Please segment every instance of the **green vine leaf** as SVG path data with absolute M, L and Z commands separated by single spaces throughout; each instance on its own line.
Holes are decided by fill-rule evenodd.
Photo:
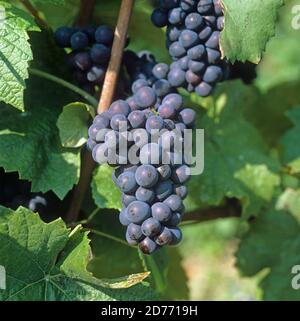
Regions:
M 278 9 L 283 5 L 283 0 L 267 0 L 263 1 L 259 0 L 238 0 L 222 0 L 224 9 L 225 19 L 225 26 L 223 31 L 221 34 L 221 48 L 225 57 L 232 62 L 238 60 L 244 62 L 248 60 L 254 63 L 258 63 L 260 61 L 268 40 L 275 35 L 275 24 L 276 22 Z
M 29 61 L 33 59 L 32 52 L 28 41 L 29 37 L 26 31 L 38 31 L 39 29 L 35 24 L 33 18 L 27 13 L 4 1 L 0 1 L 0 7 L 4 9 L 4 16 L 0 23 L 1 24 L 0 31 L 0 100 L 17 108 L 17 109 L 24 110 L 23 92 L 26 86 L 25 81 L 28 77 L 28 71 Z

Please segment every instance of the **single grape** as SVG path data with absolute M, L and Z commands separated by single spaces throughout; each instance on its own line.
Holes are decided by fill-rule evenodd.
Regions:
M 138 167 L 135 174 L 136 180 L 139 186 L 147 188 L 151 188 L 152 187 L 157 183 L 158 179 L 158 173 L 154 166 L 150 165 L 142 165 Z
M 105 64 L 109 62 L 111 52 L 110 48 L 102 44 L 94 44 L 92 48 L 91 49 L 90 53 L 92 61 L 97 64 Z
M 135 240 L 131 239 L 128 233 L 126 231 L 126 241 L 127 241 L 129 245 L 134 246 L 138 245 L 138 242 Z
M 152 70 L 153 75 L 158 79 L 165 79 L 167 76 L 169 70 L 169 66 L 167 64 L 163 63 L 159 63 L 155 65 Z
M 181 69 L 185 71 L 189 70 L 188 69 L 188 65 L 190 60 L 187 56 L 185 56 L 183 57 L 178 60 L 178 64 L 180 68 Z
M 197 33 L 191 30 L 187 30 L 187 29 L 183 31 L 182 32 L 179 38 L 179 44 L 186 49 L 188 49 L 198 44 L 199 42 L 199 38 Z
M 169 229 L 172 235 L 172 240 L 170 244 L 171 245 L 176 245 L 180 243 L 182 239 L 182 233 L 180 229 L 176 227 L 169 227 Z
M 171 119 L 175 117 L 176 115 L 176 111 L 174 106 L 170 104 L 165 104 L 167 105 L 162 104 L 158 109 L 159 116 L 164 119 Z
M 220 32 L 218 31 L 214 31 L 206 42 L 206 44 L 205 42 L 206 47 L 213 49 L 217 49 L 219 48 Z
M 157 248 L 157 244 L 152 240 L 148 237 L 147 236 L 144 240 L 139 243 L 139 247 L 141 251 L 145 254 L 150 254 L 154 253 Z
M 156 243 L 160 246 L 162 246 L 170 244 L 173 240 L 173 235 L 169 229 L 170 228 L 164 227 L 160 234 L 156 237 L 154 239 Z
M 185 124 L 181 123 L 176 123 L 176 131 L 177 129 L 182 136 L 183 134 L 185 129 L 187 128 Z
M 120 223 L 124 226 L 128 226 L 130 223 L 130 222 L 127 215 L 127 209 L 125 208 L 124 210 L 123 208 L 119 215 L 119 219 Z
M 211 27 L 210 26 L 206 26 L 203 30 L 200 31 L 198 35 L 200 40 L 203 41 L 205 41 L 211 36 L 212 32 L 213 32 Z
M 171 176 L 172 170 L 171 172 L 171 167 L 169 165 L 165 164 L 166 165 L 161 165 L 161 166 L 157 168 L 157 172 L 158 172 L 160 176 L 159 175 L 159 179 L 163 181 L 169 179 Z
M 136 241 L 140 241 L 143 237 L 143 233 L 140 225 L 134 224 L 135 223 L 130 223 L 127 228 L 127 233 L 130 238 L 131 239 Z
M 54 39 L 56 43 L 59 47 L 66 48 L 72 47 L 71 46 L 71 38 L 75 31 L 73 28 L 65 27 L 61 27 L 57 29 L 54 34 Z
M 171 209 L 165 204 L 161 202 L 157 202 L 152 205 L 151 210 L 152 217 L 159 221 L 160 222 L 166 222 L 171 218 L 172 214 Z
M 96 137 L 96 141 L 97 143 L 101 143 L 105 142 L 105 137 L 107 133 L 111 131 L 110 129 L 106 128 L 102 129 L 100 129 L 97 134 Z M 109 145 L 108 147 L 110 147 Z
M 183 86 L 183 85 L 185 81 L 185 72 L 179 68 L 174 68 L 172 69 L 171 69 L 168 75 L 168 80 L 171 85 L 171 86 L 175 87 L 179 87 Z
M 171 210 L 175 212 L 180 210 L 182 206 L 182 201 L 180 197 L 174 194 L 172 195 L 171 195 L 166 199 L 162 202 L 167 205 Z
M 90 43 L 94 43 L 95 41 L 95 35 L 96 27 L 92 25 L 87 25 L 89 26 L 86 26 L 82 28 L 81 29 L 82 33 L 83 32 L 88 36 Z
M 72 49 L 75 50 L 84 50 L 89 44 L 89 40 L 86 34 L 82 32 L 78 31 L 80 32 L 76 32 L 72 35 L 70 40 Z
M 142 201 L 148 203 L 152 203 L 155 198 L 154 190 L 142 187 L 139 187 L 136 192 L 135 196 L 137 200 Z
M 179 6 L 178 8 L 174 8 L 169 11 L 168 14 L 168 19 L 169 23 L 174 25 L 179 24 L 183 22 L 186 16 L 186 12 L 184 12 Z
M 183 10 L 187 12 L 194 11 L 197 5 L 197 0 L 181 0 L 180 3 L 180 5 L 182 9 Z
M 199 0 L 197 7 L 198 12 L 201 14 L 206 14 L 212 11 L 213 9 L 213 0 Z
M 148 84 L 147 80 L 143 79 L 139 79 L 135 81 L 134 82 L 132 85 L 131 89 L 133 93 L 136 93 L 139 89 L 143 87 L 147 87 L 148 85 Z
M 130 112 L 130 108 L 127 102 L 123 100 L 118 100 L 114 102 L 113 102 L 110 107 L 109 110 L 112 116 L 119 114 L 121 114 L 125 116 L 128 116 Z
M 186 126 L 192 126 L 194 123 L 196 118 L 196 114 L 194 110 L 189 108 L 184 108 L 179 114 L 179 120 L 183 122 Z
M 123 193 L 132 194 L 135 192 L 138 187 L 137 184 L 135 177 L 135 174 L 131 172 L 124 172 L 119 176 L 117 180 L 118 186 Z
M 96 145 L 97 144 L 96 141 L 92 140 L 94 139 L 88 138 L 87 143 L 87 147 L 91 152 Z
M 146 124 L 146 130 L 150 133 L 154 130 L 161 130 L 163 128 L 164 124 L 164 123 L 163 119 L 159 116 L 151 116 L 147 119 Z
M 144 221 L 141 227 L 142 232 L 144 235 L 149 237 L 152 238 L 158 235 L 161 231 L 162 226 L 161 226 L 160 222 L 152 217 L 151 217 Z
M 83 71 L 86 71 L 90 69 L 92 64 L 92 62 L 90 56 L 87 52 L 80 52 L 76 54 L 74 58 L 74 62 L 76 66 L 76 67 Z
M 173 190 L 173 184 L 171 180 L 165 180 L 167 181 L 162 181 L 158 183 L 155 187 L 155 192 L 157 199 L 162 201 L 172 194 Z
M 118 132 L 113 130 L 109 130 L 105 135 L 104 137 L 104 141 L 107 146 L 111 149 L 117 147 L 119 143 L 119 134 Z
M 199 31 L 199 30 L 203 25 L 204 21 L 201 15 L 197 13 L 191 13 L 186 17 L 185 21 L 185 25 L 187 29 Z
M 186 73 L 185 78 L 186 76 L 186 81 L 194 86 L 198 85 L 202 80 L 202 78 L 192 71 L 190 70 L 189 69 Z
M 137 224 L 141 224 L 143 222 L 148 218 L 149 218 L 151 214 L 150 207 L 147 203 L 139 201 L 133 201 L 127 208 L 127 213 L 128 219 L 132 222 Z
M 207 82 L 208 83 L 214 83 L 220 81 L 222 78 L 222 71 L 221 67 L 212 65 L 213 66 L 208 66 L 203 76 L 203 81 Z
M 214 7 L 215 13 L 218 17 L 219 16 L 223 15 L 222 5 L 220 0 L 213 0 L 214 4 Z
M 224 16 L 220 16 L 219 18 L 218 16 L 217 23 L 217 27 L 219 31 L 222 31 L 224 29 L 224 25 L 225 21 L 224 20 Z
M 114 37 L 114 33 L 112 29 L 109 27 L 104 25 L 98 27 L 95 32 L 95 38 L 96 42 L 102 44 L 110 46 L 112 44 Z
M 191 60 L 189 60 L 189 63 L 188 68 L 193 72 L 197 74 L 202 74 L 204 71 L 206 67 L 205 63 L 197 61 Z
M 200 83 L 195 89 L 196 93 L 200 96 L 205 97 L 209 96 L 212 92 L 213 91 L 213 87 L 209 84 L 203 81 L 203 82 Z
M 176 212 L 177 213 L 173 213 L 169 221 L 167 222 L 166 223 L 167 226 L 171 226 L 175 227 L 175 226 L 179 225 L 182 219 L 182 217 L 180 213 Z
M 161 28 L 166 26 L 168 22 L 168 17 L 167 13 L 158 8 L 157 8 L 152 12 L 151 19 L 152 22 L 156 27 Z
M 176 111 L 178 111 L 182 109 L 183 104 L 183 100 L 181 95 L 177 94 L 173 93 L 175 94 L 170 94 L 163 98 L 162 105 L 170 105 L 174 107 Z
M 91 82 L 92 82 L 100 84 L 104 79 L 106 71 L 106 68 L 102 66 L 93 66 L 89 71 L 87 74 L 87 79 Z
M 202 45 L 197 45 L 188 50 L 187 54 L 190 59 L 193 60 L 200 61 L 205 53 L 205 47 Z
M 175 128 L 175 124 L 173 120 L 169 119 L 164 119 L 164 127 L 168 130 L 174 130 Z
M 128 120 L 132 128 L 136 128 L 143 127 L 145 125 L 146 119 L 145 115 L 142 111 L 136 110 L 134 111 L 132 111 L 128 116 Z
M 211 49 L 209 48 L 205 49 L 207 50 L 207 62 L 210 64 L 214 64 L 218 63 L 221 57 L 221 55 L 220 51 Z
M 169 41 L 173 42 L 178 40 L 182 30 L 183 29 L 179 26 L 169 25 L 167 29 L 167 33 L 168 39 Z
M 181 199 L 185 199 L 187 195 L 188 191 L 187 187 L 184 185 L 179 185 L 175 187 L 175 191 L 176 195 L 178 195 Z
M 137 105 L 144 109 L 144 108 L 148 108 L 154 105 L 156 101 L 157 98 L 155 92 L 152 88 L 148 87 L 142 87 L 136 92 L 135 97 L 135 98 Z
M 217 21 L 217 20 L 216 16 L 212 15 L 206 15 L 208 16 L 203 16 L 204 19 L 208 25 L 214 29 L 215 29 Z
M 122 196 L 122 204 L 124 207 L 128 207 L 130 203 L 131 203 L 137 200 L 135 196 L 131 195 L 130 195 L 123 193 Z
M 133 112 L 133 110 L 138 110 L 139 108 L 139 107 L 136 103 L 135 98 L 134 100 L 134 96 L 132 96 L 128 98 L 127 97 L 126 101 L 130 107 L 130 108 Z
M 153 88 L 155 92 L 158 97 L 163 97 L 170 93 L 172 89 L 172 88 L 169 82 L 165 79 L 159 79 L 153 84 Z
M 102 113 L 102 114 L 96 116 L 93 121 L 93 124 L 99 127 L 100 128 L 106 129 L 109 125 L 110 122 L 108 116 L 107 118 L 106 114 Z
M 178 167 L 172 172 L 172 180 L 177 184 L 183 184 L 187 182 L 189 180 L 190 176 L 190 168 L 186 165 L 182 165 Z
M 113 130 L 118 131 L 126 130 L 128 128 L 128 124 L 127 117 L 123 114 L 115 114 L 112 118 L 110 122 L 110 125 Z
M 97 144 L 93 149 L 92 154 L 94 161 L 100 164 L 106 164 L 108 161 L 109 154 L 108 153 L 108 148 L 106 144 Z
M 178 42 L 180 41 L 176 41 L 172 43 L 169 48 L 169 52 L 171 56 L 176 58 L 180 58 L 186 55 L 186 49 Z

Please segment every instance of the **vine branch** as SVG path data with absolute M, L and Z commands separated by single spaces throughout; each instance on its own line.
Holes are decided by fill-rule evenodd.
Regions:
M 92 17 L 93 11 L 95 4 L 96 1 L 94 0 L 81 0 L 80 2 L 80 6 L 79 15 L 77 20 L 77 24 L 80 26 L 84 26 L 84 25 L 88 24 Z
M 40 17 L 40 16 L 38 11 L 29 0 L 20 0 L 20 1 L 23 5 L 32 15 L 35 19 L 36 21 L 39 26 L 45 28 L 45 29 L 49 29 L 49 27 L 46 21 Z
M 117 25 L 115 31 L 110 61 L 107 70 L 98 107 L 98 114 L 108 109 L 113 100 L 115 90 L 121 65 L 122 57 L 127 35 L 128 28 L 134 4 L 134 0 L 122 0 Z M 89 186 L 91 180 L 93 169 L 96 167 L 90 152 L 85 151 L 82 156 L 81 169 L 79 181 L 74 190 L 69 210 L 66 216 L 66 222 L 72 222 L 77 221 L 85 194 Z

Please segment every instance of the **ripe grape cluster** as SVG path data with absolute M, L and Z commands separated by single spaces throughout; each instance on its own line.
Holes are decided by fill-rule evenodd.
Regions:
M 221 60 L 221 54 L 219 45 L 220 33 L 224 26 L 224 18 L 221 5 L 220 0 L 160 0 L 160 6 L 153 11 L 151 18 L 154 25 L 161 28 L 167 26 L 167 36 L 166 45 L 173 60 L 167 73 L 167 79 L 172 87 L 183 87 L 190 92 L 195 92 L 199 95 L 205 97 L 211 94 L 216 84 L 217 83 L 227 78 L 229 70 L 226 61 Z
M 97 28 L 93 26 L 89 26 L 81 28 L 62 27 L 58 28 L 54 34 L 55 41 L 58 46 L 69 50 L 71 49 L 67 56 L 67 63 L 72 71 L 73 77 L 76 83 L 81 86 L 84 90 L 93 95 L 95 94 L 95 87 L 102 85 L 107 67 L 111 54 L 111 49 L 114 37 L 114 33 L 112 29 L 106 25 L 102 25 Z
M 122 193 L 122 200 L 123 208 L 119 216 L 121 224 L 127 227 L 126 238 L 130 245 L 138 245 L 142 252 L 150 254 L 165 245 L 175 245 L 179 243 L 182 237 L 181 231 L 178 227 L 184 212 L 183 200 L 187 195 L 187 189 L 185 185 L 190 176 L 189 168 L 184 159 L 183 133 L 185 129 L 193 128 L 195 120 L 195 112 L 191 109 L 183 107 L 182 97 L 175 93 L 158 96 L 153 86 L 151 88 L 147 81 L 138 77 L 132 86 L 133 96 L 126 100 L 116 100 L 106 112 L 96 116 L 92 125 L 89 130 L 88 146 L 92 151 L 93 159 L 100 164 L 108 164 L 116 167 L 113 174 L 113 180 Z

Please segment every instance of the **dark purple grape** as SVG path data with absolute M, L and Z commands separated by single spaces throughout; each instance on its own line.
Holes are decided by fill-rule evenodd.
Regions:
M 198 12 L 201 14 L 205 14 L 210 13 L 213 9 L 214 8 L 213 4 L 213 0 L 199 0 L 197 7 Z
M 181 123 L 176 123 L 175 128 L 182 134 L 183 134 L 185 129 L 187 128 L 185 124 Z
M 146 188 L 142 187 L 139 187 L 137 190 L 135 195 L 137 200 L 142 201 L 148 203 L 152 203 L 154 201 L 155 197 L 154 191 L 151 189 Z
M 182 202 L 181 198 L 177 195 L 173 194 L 174 195 L 171 195 L 166 199 L 162 202 L 167 205 L 171 210 L 175 212 L 180 210 L 182 206 Z
M 217 49 L 219 48 L 220 32 L 218 31 L 214 31 L 206 42 L 206 44 L 205 42 L 206 47 L 213 49 Z
M 92 156 L 95 161 L 96 162 L 100 164 L 106 164 L 108 161 L 108 148 L 106 144 L 98 144 L 93 148 L 92 155 Z
M 158 110 L 159 116 L 164 119 L 171 119 L 175 117 L 176 113 L 175 107 L 173 105 L 169 104 L 164 105 L 164 104 L 160 106 Z
M 181 0 L 180 3 L 180 5 L 182 9 L 183 10 L 187 12 L 193 11 L 196 8 L 197 4 L 197 0 Z
M 57 29 L 54 34 L 54 39 L 56 43 L 59 47 L 66 48 L 72 47 L 71 46 L 71 41 L 70 43 L 71 38 L 75 31 L 73 28 L 65 27 L 61 27 Z
M 148 82 L 144 79 L 139 79 L 135 81 L 134 82 L 132 85 L 131 89 L 133 93 L 136 93 L 139 89 L 143 87 L 147 87 L 148 86 Z
M 187 54 L 190 59 L 193 60 L 200 61 L 205 53 L 205 47 L 202 45 L 198 45 L 188 50 Z
M 135 110 L 128 115 L 128 120 L 132 128 L 136 128 L 143 127 L 145 125 L 146 119 L 145 115 L 143 111 Z
M 147 236 L 144 240 L 139 243 L 139 247 L 141 251 L 145 254 L 150 254 L 154 253 L 157 248 L 157 244 L 152 240 L 148 237 Z
M 161 10 L 162 9 L 157 8 L 152 12 L 151 19 L 152 22 L 156 27 L 161 28 L 166 26 L 168 22 L 168 16 L 166 12 Z
M 165 180 L 167 181 L 162 181 L 158 183 L 155 187 L 155 192 L 157 199 L 162 201 L 163 200 L 165 199 L 173 193 L 173 184 L 171 180 Z
M 109 62 L 111 52 L 110 48 L 109 48 L 102 44 L 94 44 L 92 48 L 91 49 L 90 53 L 92 61 L 97 64 L 105 64 Z
M 122 202 L 123 206 L 128 207 L 130 203 L 131 203 L 137 200 L 135 196 L 126 194 L 123 193 L 122 196 Z
M 87 147 L 91 152 L 96 145 L 97 144 L 96 141 L 90 138 L 87 140 Z
M 171 241 L 170 245 L 176 245 L 180 243 L 182 239 L 182 233 L 180 229 L 175 227 L 171 227 L 173 228 L 169 228 L 170 231 L 172 235 L 172 243 Z
M 118 132 L 113 130 L 109 130 L 106 134 L 105 132 L 104 140 L 105 144 L 111 149 L 117 147 L 119 143 L 119 134 Z
M 173 42 L 178 40 L 181 33 L 182 29 L 178 26 L 169 25 L 167 29 L 167 33 L 168 39 L 169 41 Z
M 93 121 L 94 122 L 92 123 L 100 128 L 107 129 L 110 123 L 110 122 L 109 118 L 106 117 L 104 113 L 104 115 L 102 114 L 100 114 L 96 116 Z
M 165 204 L 161 202 L 156 202 L 158 203 L 153 204 L 151 208 L 151 213 L 153 218 L 154 218 L 160 222 L 166 222 L 171 218 L 172 214 L 171 209 Z
M 203 81 L 204 82 L 202 82 L 196 87 L 195 88 L 196 93 L 200 96 L 205 97 L 209 96 L 212 93 L 213 89 L 212 85 L 207 83 Z
M 220 0 L 213 0 L 214 4 L 214 7 L 215 13 L 218 17 L 219 16 L 223 15 L 222 5 Z
M 87 74 L 87 78 L 90 82 L 94 82 L 99 84 L 103 81 L 105 77 L 106 69 L 104 66 L 93 66 L 89 71 Z
M 201 15 L 197 13 L 191 13 L 186 17 L 185 21 L 185 25 L 187 29 L 194 30 L 198 31 L 203 25 L 204 21 Z
M 209 48 L 205 49 L 207 50 L 207 62 L 210 64 L 214 64 L 218 63 L 221 57 L 221 55 L 220 51 L 211 49 Z
M 90 56 L 87 52 L 80 52 L 76 54 L 74 58 L 74 62 L 76 66 L 76 67 L 83 71 L 86 71 L 90 69 L 92 64 L 92 62 Z
M 137 241 L 141 241 L 139 240 L 143 239 L 143 233 L 140 225 L 134 224 L 135 223 L 130 223 L 127 228 L 127 233 L 130 238 L 131 239 Z
M 127 215 L 129 220 L 134 223 L 138 224 L 142 224 L 146 219 L 150 217 L 151 214 L 150 207 L 147 203 L 139 201 L 133 201 L 127 208 Z
M 191 30 L 187 30 L 187 29 L 183 31 L 182 32 L 179 38 L 179 44 L 183 47 L 187 49 L 188 49 L 198 44 L 199 42 L 198 34 L 195 32 Z
M 142 165 L 138 167 L 135 174 L 136 181 L 140 187 L 150 188 L 152 187 L 157 183 L 158 179 L 158 173 L 154 166 L 150 165 Z
M 159 221 L 152 217 L 151 217 L 144 221 L 141 227 L 142 232 L 144 235 L 149 237 L 152 238 L 158 235 L 161 231 L 162 227 Z
M 159 3 L 161 8 L 169 10 L 173 8 L 176 8 L 178 5 L 179 1 L 177 0 L 160 0 Z
M 179 120 L 183 122 L 186 126 L 192 126 L 194 123 L 196 118 L 196 114 L 194 110 L 189 108 L 184 108 L 179 114 Z
M 190 59 L 188 67 L 191 71 L 197 74 L 202 74 L 204 71 L 206 67 L 205 63 L 197 61 L 191 60 Z
M 125 115 L 121 114 L 117 114 L 113 116 L 110 122 L 110 125 L 113 130 L 118 131 L 126 130 L 128 128 L 128 124 L 127 117 Z
M 138 245 L 138 242 L 136 240 L 132 240 L 126 231 L 126 241 L 127 241 L 129 245 L 134 246 Z
M 175 187 L 175 191 L 176 195 L 178 195 L 181 199 L 185 199 L 187 195 L 188 191 L 187 187 L 184 185 L 180 185 Z
M 183 104 L 183 100 L 181 95 L 177 94 L 173 93 L 175 94 L 170 94 L 163 98 L 162 105 L 170 105 L 174 107 L 176 111 L 178 111 L 182 109 Z
M 123 193 L 131 194 L 135 192 L 138 187 L 135 178 L 135 174 L 131 172 L 124 172 L 118 177 L 117 182 L 118 186 Z
M 224 29 L 224 25 L 225 21 L 224 20 L 224 16 L 220 16 L 219 18 L 218 16 L 217 23 L 217 27 L 219 31 L 222 31 Z
M 178 68 L 175 68 L 171 69 L 168 75 L 168 80 L 171 85 L 171 86 L 175 87 L 179 87 L 183 86 L 183 85 L 185 81 L 185 72 L 182 70 Z
M 82 28 L 81 29 L 82 33 L 83 32 L 88 36 L 90 43 L 94 43 L 95 41 L 95 35 L 96 27 L 92 25 L 87 25 L 89 26 L 86 26 Z
M 170 93 L 172 89 L 172 88 L 169 82 L 165 79 L 159 79 L 153 84 L 153 88 L 155 92 L 158 97 L 163 97 Z
M 120 223 L 124 226 L 128 226 L 130 223 L 130 222 L 127 215 L 127 209 L 122 209 L 122 210 L 119 215 L 119 219 Z
M 98 27 L 95 32 L 95 39 L 97 43 L 106 45 L 110 46 L 112 44 L 114 37 L 114 33 L 112 29 L 108 26 L 103 25 Z
M 180 224 L 180 223 L 182 219 L 182 217 L 180 213 L 176 212 L 177 213 L 173 213 L 169 221 L 167 222 L 166 223 L 167 226 L 171 226 L 174 227 Z
M 139 107 L 144 108 L 148 108 L 154 105 L 156 101 L 157 97 L 154 90 L 152 88 L 148 87 L 142 87 L 136 92 L 135 97 L 136 102 Z
M 202 78 L 192 71 L 190 70 L 189 69 L 186 73 L 186 81 L 194 86 L 198 85 L 202 80 Z
M 96 137 L 96 141 L 97 143 L 101 143 L 105 142 L 105 137 L 111 130 L 107 128 L 103 129 L 100 129 L 97 134 Z
M 164 127 L 168 130 L 174 130 L 175 128 L 175 124 L 173 120 L 169 119 L 164 119 Z
M 203 16 L 204 19 L 208 25 L 215 29 L 216 23 L 217 23 L 217 19 L 216 16 L 212 15 L 207 15 L 209 16 Z
M 211 27 L 210 26 L 206 26 L 202 31 L 200 31 L 198 35 L 200 40 L 203 41 L 205 41 L 211 36 L 212 32 L 213 32 Z
M 186 51 L 184 47 L 178 42 L 180 41 L 176 41 L 172 43 L 169 48 L 169 52 L 172 57 L 180 58 L 186 55 Z
M 186 56 L 183 57 L 178 60 L 178 62 L 180 69 L 184 70 L 185 71 L 189 70 L 188 69 L 188 66 L 190 59 Z
M 158 236 L 154 238 L 155 242 L 160 246 L 162 246 L 170 244 L 173 240 L 173 235 L 170 230 L 166 227 L 164 227 L 162 231 Z
M 161 130 L 163 128 L 164 124 L 164 123 L 163 119 L 159 116 L 151 116 L 147 119 L 146 124 L 146 130 L 150 133 L 154 130 Z
M 125 116 L 128 116 L 130 112 L 130 108 L 127 102 L 123 100 L 118 100 L 111 104 L 111 105 L 109 109 L 109 113 L 110 112 L 112 116 L 119 114 L 121 114 Z
M 72 49 L 75 50 L 84 50 L 89 44 L 89 40 L 86 34 L 82 32 L 78 31 L 80 32 L 76 32 L 72 35 L 70 40 Z
M 186 14 L 179 6 L 178 8 L 174 8 L 169 11 L 168 15 L 168 19 L 169 23 L 174 25 L 179 24 L 183 22 L 186 16 Z
M 213 66 L 208 66 L 203 76 L 203 81 L 207 82 L 208 83 L 214 83 L 219 81 L 222 79 L 222 75 L 223 75 L 221 67 L 212 65 Z
M 139 107 L 136 103 L 135 98 L 134 100 L 134 96 L 130 96 L 132 97 L 127 98 L 126 101 L 130 107 L 132 111 L 134 110 L 138 110 L 139 108 Z
M 186 165 L 181 165 L 172 172 L 172 176 L 171 176 L 174 183 L 179 184 L 183 184 L 187 182 L 189 180 L 190 176 L 190 168 Z
M 159 63 L 155 65 L 152 70 L 153 75 L 158 79 L 165 79 L 167 76 L 169 70 L 169 66 L 167 64 L 163 63 Z
M 157 168 L 157 172 L 158 172 L 160 176 L 159 175 L 159 179 L 163 181 L 169 179 L 171 176 L 172 170 L 171 172 L 171 167 L 169 165 L 165 164 L 166 165 L 161 165 L 161 166 Z

